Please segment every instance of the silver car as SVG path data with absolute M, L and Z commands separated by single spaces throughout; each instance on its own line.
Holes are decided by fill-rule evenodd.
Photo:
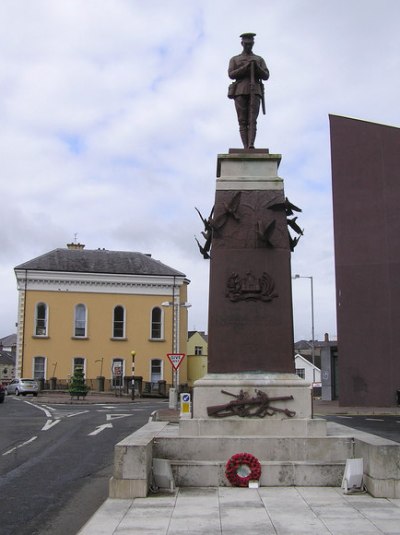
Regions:
M 37 382 L 33 379 L 20 378 L 18 379 L 14 379 L 11 383 L 7 385 L 7 393 L 10 394 L 22 395 L 31 394 L 36 397 L 38 394 L 39 387 Z

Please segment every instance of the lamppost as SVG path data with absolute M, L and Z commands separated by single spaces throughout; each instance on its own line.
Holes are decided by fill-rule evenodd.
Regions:
M 173 287 L 173 292 L 172 301 L 167 301 L 160 304 L 164 307 L 172 307 L 172 353 L 176 354 L 179 353 L 180 320 L 179 315 L 179 311 L 180 307 L 186 308 L 190 308 L 191 304 L 187 302 L 181 303 L 179 301 L 179 294 L 175 296 L 175 287 Z M 173 370 L 173 388 L 175 388 L 175 392 L 177 393 L 179 382 L 179 369 L 177 370 Z
M 314 305 L 313 284 L 313 277 L 311 276 L 302 276 L 298 274 L 294 274 L 293 279 L 297 279 L 301 278 L 306 279 L 310 279 L 311 297 L 311 320 L 312 338 L 311 342 L 312 358 L 312 363 L 314 367 L 315 365 L 315 347 L 314 326 Z M 313 375 L 315 373 L 314 369 L 313 371 Z
M 133 400 L 135 399 L 134 390 L 135 384 L 134 380 L 135 372 L 135 357 L 136 353 L 133 349 L 131 352 L 132 362 L 131 373 L 132 377 L 132 381 L 131 398 Z
M 103 366 L 103 362 L 104 358 L 102 357 L 99 359 L 95 360 L 95 364 L 96 363 L 100 362 L 100 373 L 98 377 L 97 378 L 98 386 L 98 390 L 99 392 L 103 392 L 104 390 L 104 378 L 102 374 Z
M 100 362 L 100 372 L 99 377 L 102 377 L 103 360 L 103 359 L 103 357 L 94 361 L 97 362 L 95 363 Z

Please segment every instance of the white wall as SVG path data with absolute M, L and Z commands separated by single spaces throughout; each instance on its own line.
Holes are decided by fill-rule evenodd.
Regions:
M 309 382 L 314 384 L 314 386 L 321 386 L 321 370 L 297 353 L 295 356 L 295 362 L 296 374 L 298 369 L 303 369 L 305 374 L 304 379 Z

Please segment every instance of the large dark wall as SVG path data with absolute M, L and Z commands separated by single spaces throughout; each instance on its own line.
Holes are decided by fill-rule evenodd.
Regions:
M 339 360 L 339 401 L 342 406 L 389 406 L 396 404 L 396 392 L 400 387 L 400 129 L 349 118 L 330 115 L 334 223 Z

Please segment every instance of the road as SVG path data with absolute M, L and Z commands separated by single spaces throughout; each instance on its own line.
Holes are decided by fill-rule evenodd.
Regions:
M 324 416 L 328 421 L 332 421 L 344 425 L 369 433 L 371 433 L 390 440 L 395 441 L 400 443 L 400 415 L 395 416 L 389 415 L 363 416 L 359 415 L 349 416 L 335 415 L 337 416 Z
M 39 404 L 32 398 L 8 397 L 0 407 L 1 426 L 0 441 L 0 529 L 1 535 L 72 535 L 91 517 L 108 495 L 108 482 L 113 470 L 114 445 L 147 422 L 151 413 L 165 403 L 158 400 L 138 401 L 132 403 L 71 405 Z

